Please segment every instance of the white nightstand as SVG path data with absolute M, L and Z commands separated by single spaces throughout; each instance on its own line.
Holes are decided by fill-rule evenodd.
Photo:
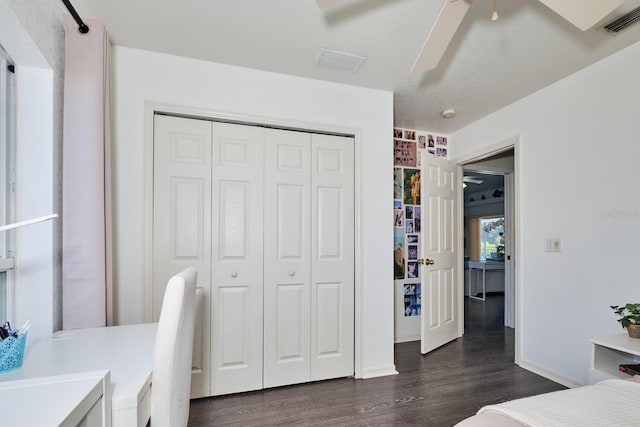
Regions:
M 640 339 L 631 338 L 630 339 L 626 333 L 595 338 L 591 339 L 592 349 L 591 367 L 589 371 L 589 383 L 592 384 L 605 379 L 620 378 L 631 378 L 629 375 L 619 371 L 619 364 L 629 364 L 640 363 Z

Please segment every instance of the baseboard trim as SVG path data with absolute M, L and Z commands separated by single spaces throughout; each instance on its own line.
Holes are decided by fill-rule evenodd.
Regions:
M 418 341 L 422 338 L 421 337 L 420 335 L 411 335 L 413 336 L 395 337 L 394 343 L 402 343 L 407 342 Z
M 395 365 L 390 365 L 392 366 L 387 366 L 371 368 L 364 368 L 360 379 L 368 379 L 385 376 L 393 375 L 397 375 L 398 371 L 395 369 Z
M 524 369 L 532 372 L 545 378 L 570 388 L 578 387 L 584 385 L 576 382 L 557 373 L 546 369 L 532 363 L 524 361 L 521 361 L 518 365 Z

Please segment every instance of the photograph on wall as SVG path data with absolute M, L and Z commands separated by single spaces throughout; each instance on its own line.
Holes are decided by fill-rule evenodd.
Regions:
M 412 219 L 407 219 L 405 222 L 406 233 L 409 234 L 415 233 L 414 224 L 414 220 Z
M 436 140 L 437 145 L 447 146 L 447 138 L 445 137 L 438 136 Z
M 403 198 L 403 194 L 402 181 L 403 181 L 402 174 L 402 168 L 394 168 L 394 199 L 396 199 L 400 200 Z
M 411 140 L 415 140 L 416 138 L 416 136 L 415 131 L 411 130 L 405 130 L 404 133 L 404 139 Z
M 409 261 L 414 260 L 418 260 L 418 246 L 416 245 L 408 245 L 408 254 L 407 258 Z
M 402 139 L 403 135 L 403 133 L 402 129 L 398 129 L 396 127 L 394 130 L 394 138 L 397 138 Z
M 394 142 L 394 166 L 402 166 L 415 167 L 417 163 L 416 162 L 417 155 L 416 142 L 412 141 L 405 141 L 396 139 Z
M 446 157 L 447 155 L 447 149 L 445 148 L 437 148 L 436 151 L 436 157 Z
M 419 236 L 417 235 L 408 235 L 407 238 L 407 244 L 417 244 L 419 241 Z
M 420 283 L 414 283 L 410 284 L 405 284 L 404 287 L 404 313 L 405 317 L 414 316 L 419 316 L 421 313 L 421 287 Z
M 421 207 L 419 206 L 414 206 L 412 210 L 413 212 L 414 232 L 416 233 L 420 233 L 421 231 Z
M 429 148 L 431 148 L 435 147 L 435 144 L 433 135 L 429 134 L 427 137 L 428 145 Z
M 404 227 L 404 209 L 400 201 L 394 201 L 394 227 Z
M 413 219 L 414 206 L 406 206 L 405 212 L 406 216 L 405 214 L 406 219 Z
M 428 149 L 428 151 L 427 149 L 428 153 L 434 156 L 435 156 L 435 149 Z
M 404 200 L 405 204 L 410 205 L 420 205 L 420 170 L 416 169 L 404 169 Z
M 424 135 L 419 135 L 418 138 L 418 147 L 419 149 L 423 149 L 426 148 L 426 136 Z
M 407 278 L 411 279 L 418 278 L 419 276 L 419 270 L 418 263 L 416 262 L 408 262 L 407 265 Z
M 404 255 L 405 237 L 404 228 L 394 228 L 394 279 L 405 279 L 405 260 Z

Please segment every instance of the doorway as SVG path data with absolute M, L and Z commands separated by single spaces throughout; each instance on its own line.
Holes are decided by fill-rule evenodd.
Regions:
M 515 143 L 469 158 L 459 164 L 464 187 L 460 199 L 463 212 L 460 216 L 464 234 L 461 244 L 463 248 L 464 258 L 461 262 L 464 271 L 462 299 L 464 321 L 464 332 L 470 332 L 471 325 L 465 320 L 469 318 L 480 319 L 484 322 L 500 322 L 512 337 L 515 333 L 515 256 L 516 250 L 515 219 Z
M 467 322 L 465 332 L 469 333 L 469 320 L 472 316 L 476 323 L 479 319 L 482 324 L 506 325 L 505 306 L 505 260 L 506 254 L 504 178 L 502 173 L 477 172 L 472 165 L 463 167 L 464 251 L 462 255 L 464 260 L 464 290 L 465 302 L 464 316 Z

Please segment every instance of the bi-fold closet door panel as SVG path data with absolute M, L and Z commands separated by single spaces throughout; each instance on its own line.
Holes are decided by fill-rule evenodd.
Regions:
M 352 138 L 279 130 L 266 130 L 265 142 L 265 252 L 264 387 L 270 387 L 352 375 L 354 371 L 354 176 L 353 172 L 354 150 Z
M 213 122 L 212 196 L 213 208 L 212 217 L 213 243 L 211 268 L 212 280 L 211 306 L 212 314 L 212 349 L 211 395 L 217 395 L 263 388 L 262 375 L 263 330 L 263 177 L 264 136 L 262 128 Z
M 194 266 L 198 271 L 197 314 L 194 340 L 192 381 L 192 397 L 209 396 L 210 328 L 209 306 L 211 257 L 211 121 L 188 119 L 159 115 L 154 115 L 153 182 L 152 309 L 153 320 L 158 322 L 166 285 L 170 277 L 190 266 Z
M 193 398 L 262 388 L 262 365 L 263 308 L 262 286 L 263 132 L 260 128 L 219 123 L 203 120 L 156 115 L 154 119 L 154 157 L 152 307 L 154 321 L 158 319 L 166 284 L 171 276 L 189 266 L 196 266 L 198 273 L 198 317 L 194 339 L 192 394 Z
M 300 132 L 268 129 L 265 133 L 265 189 L 264 290 L 264 387 L 270 387 L 310 381 L 310 332 L 311 258 L 310 254 L 311 190 L 311 134 Z
M 355 235 L 354 168 L 354 138 L 326 135 L 312 134 L 312 152 L 311 263 L 311 358 L 310 377 L 311 381 L 354 375 L 354 323 Z

